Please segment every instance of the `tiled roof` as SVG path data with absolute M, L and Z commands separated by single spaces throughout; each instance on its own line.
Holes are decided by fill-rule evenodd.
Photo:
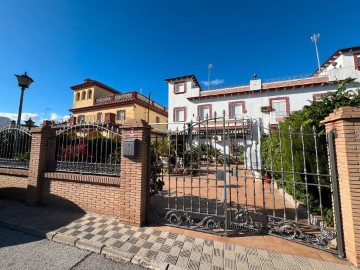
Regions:
M 196 87 L 200 87 L 201 89 L 201 87 L 197 80 L 196 76 L 191 74 L 192 75 L 187 75 L 179 77 L 169 78 L 170 79 L 165 79 L 165 82 L 173 82 L 180 81 L 188 79 L 192 79 L 195 84 Z
M 94 85 L 98 86 L 110 92 L 115 94 L 119 94 L 120 92 L 113 88 L 98 81 L 90 79 L 86 79 L 85 78 L 84 83 L 76 85 L 69 87 L 73 90 L 76 90 L 85 88 L 90 87 Z

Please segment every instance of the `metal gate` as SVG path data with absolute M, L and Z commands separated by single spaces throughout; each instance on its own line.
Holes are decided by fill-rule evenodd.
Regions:
M 262 233 L 273 235 L 343 255 L 343 251 L 337 182 L 333 146 L 333 134 L 318 133 L 315 128 L 293 128 L 280 125 L 272 129 L 264 128 L 260 120 L 246 119 L 228 119 L 224 113 L 221 117 L 208 118 L 189 123 L 185 123 L 166 133 L 153 131 L 151 138 L 150 203 L 152 221 L 175 226 L 183 226 L 187 228 L 225 235 L 235 234 Z

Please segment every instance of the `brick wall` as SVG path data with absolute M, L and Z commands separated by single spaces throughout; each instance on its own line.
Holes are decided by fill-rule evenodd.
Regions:
M 46 125 L 32 129 L 32 140 L 31 155 L 29 166 L 29 170 L 24 170 L 23 175 L 18 175 L 20 170 L 4 169 L 0 168 L 0 183 L 5 182 L 1 185 L 10 185 L 21 186 L 23 190 L 21 197 L 22 201 L 26 196 L 26 203 L 35 206 L 41 204 L 68 209 L 75 209 L 85 212 L 91 212 L 115 216 L 121 221 L 128 224 L 139 226 L 143 224 L 147 217 L 149 189 L 149 179 L 148 175 L 149 165 L 148 153 L 150 127 L 143 121 L 130 121 L 123 123 L 122 144 L 126 138 L 135 138 L 139 140 L 139 147 L 135 157 L 124 157 L 122 152 L 120 170 L 122 171 L 120 177 L 115 177 L 96 175 L 89 175 L 70 173 L 50 172 L 46 172 L 46 162 L 55 158 L 55 129 Z M 16 177 L 23 177 L 24 181 L 22 182 L 15 181 Z M 9 177 L 5 176 L 1 170 L 7 170 Z
M 339 183 L 339 188 L 342 220 L 344 235 L 345 253 L 348 260 L 357 266 L 360 266 L 360 243 L 358 239 L 360 239 L 360 210 L 360 107 L 343 107 L 331 114 L 322 122 L 326 124 L 327 132 L 336 129 L 335 150 L 336 154 Z
M 42 204 L 59 208 L 76 210 L 86 212 L 91 212 L 95 213 L 115 216 L 119 216 L 119 199 L 120 195 L 119 179 L 115 178 L 110 181 L 105 180 L 113 177 L 91 176 L 91 181 L 88 181 L 89 176 L 84 176 L 76 174 L 58 173 L 46 173 L 44 179 L 42 187 Z
M 123 141 L 130 138 L 139 140 L 138 156 L 132 158 L 124 157 L 122 152 L 121 163 L 121 175 L 120 179 L 121 183 L 120 204 L 120 220 L 134 226 L 141 226 L 146 221 L 149 190 L 148 172 L 149 166 L 148 148 L 149 146 L 149 137 L 150 127 L 143 121 L 134 120 L 125 123 L 123 127 L 122 138 Z M 124 147 L 122 147 L 123 152 Z
M 24 201 L 26 197 L 26 192 L 28 179 L 27 178 L 28 171 L 19 169 L 0 168 L 0 198 L 4 199 L 8 199 Z

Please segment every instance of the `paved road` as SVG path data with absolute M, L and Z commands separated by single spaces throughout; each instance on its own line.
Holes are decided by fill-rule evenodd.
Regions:
M 146 269 L 135 265 L 115 262 L 107 259 L 104 256 L 97 254 L 71 246 L 64 245 L 53 242 L 30 235 L 8 229 L 0 226 L 0 269 L 25 270 L 32 269 L 37 270 L 42 269 L 67 270 L 74 269 L 78 270 L 82 269 L 86 270 L 109 269 L 113 270 L 128 269 Z

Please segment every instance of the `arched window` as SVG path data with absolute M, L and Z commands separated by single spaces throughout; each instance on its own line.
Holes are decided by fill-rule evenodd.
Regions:
M 88 99 L 91 99 L 92 97 L 92 90 L 88 90 Z
M 82 94 L 82 100 L 85 100 L 86 98 L 86 91 L 83 91 Z
M 76 101 L 79 101 L 80 97 L 80 93 L 78 92 L 77 91 L 75 98 Z

